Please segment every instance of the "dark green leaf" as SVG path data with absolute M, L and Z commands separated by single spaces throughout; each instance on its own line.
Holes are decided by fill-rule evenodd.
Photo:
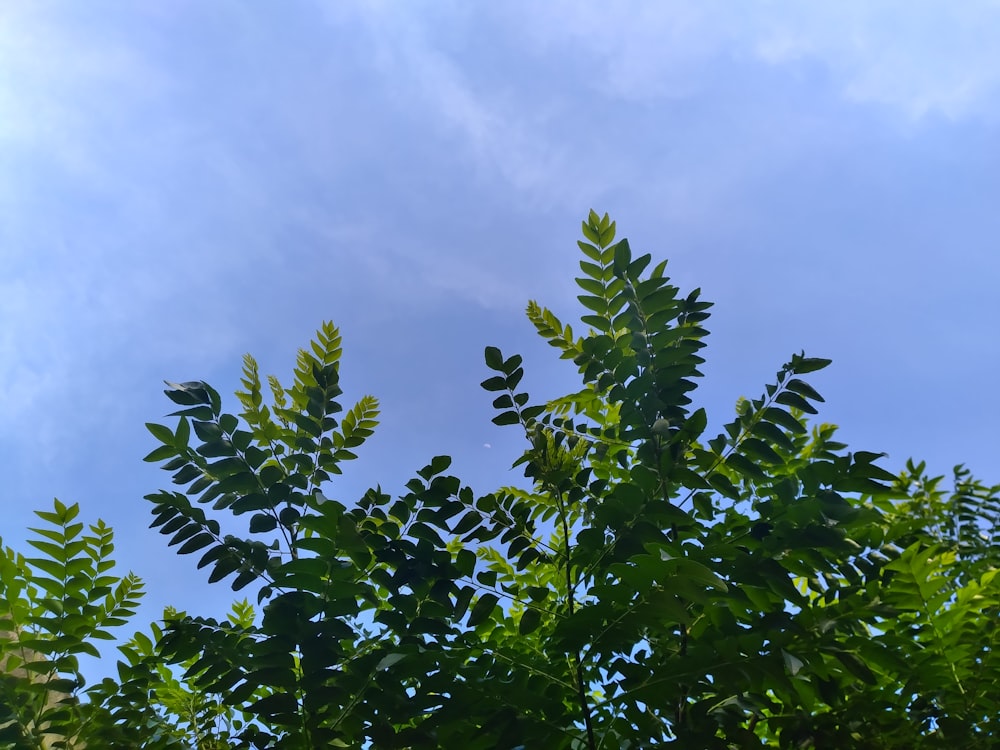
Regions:
M 470 531 L 481 523 L 482 517 L 478 511 L 472 510 L 464 514 L 452 530 L 452 534 L 463 535 Z
M 250 706 L 249 710 L 265 717 L 274 717 L 282 715 L 293 715 L 297 713 L 299 708 L 298 703 L 294 694 L 287 692 L 278 692 L 260 699 Z
M 782 427 L 796 434 L 803 434 L 807 433 L 806 427 L 786 410 L 776 407 L 769 407 L 763 410 L 762 415 L 763 419 Z
M 739 453 L 734 453 L 726 458 L 725 463 L 742 475 L 754 479 L 765 480 L 767 477 L 766 473 L 754 462 Z
M 222 439 L 222 431 L 220 426 L 214 422 L 200 421 L 194 420 L 192 423 L 195 433 L 202 442 L 214 442 Z
M 501 351 L 495 347 L 489 346 L 485 348 L 485 361 L 487 366 L 492 370 L 501 371 L 503 367 L 504 360 Z
M 756 460 L 774 464 L 782 464 L 783 460 L 779 454 L 774 451 L 771 447 L 761 440 L 754 438 L 746 438 L 740 444 L 740 450 Z
M 877 679 L 868 666 L 855 654 L 847 651 L 839 650 L 834 650 L 833 654 L 844 666 L 851 674 L 866 684 L 872 685 L 876 684 Z
M 624 275 L 628 269 L 628 267 L 632 260 L 630 248 L 627 240 L 623 239 L 614 246 L 614 258 L 613 265 L 616 275 Z
M 177 450 L 171 445 L 163 445 L 158 447 L 145 456 L 143 460 L 147 462 L 157 462 L 166 460 L 172 458 L 177 454 Z
M 456 556 L 456 566 L 464 576 L 470 576 L 474 573 L 476 561 L 476 557 L 475 553 L 467 549 L 461 549 Z
M 776 397 L 775 401 L 780 404 L 786 405 L 804 412 L 812 414 L 818 414 L 817 410 L 807 401 L 801 396 L 796 393 L 787 391 L 783 391 Z
M 761 420 L 756 423 L 751 430 L 751 434 L 768 441 L 786 450 L 790 451 L 794 450 L 794 445 L 789 437 L 773 423 Z
M 266 513 L 257 513 L 251 519 L 249 529 L 251 533 L 258 533 L 267 532 L 275 529 L 278 523 L 277 519 L 273 515 Z
M 541 623 L 541 613 L 538 609 L 530 608 L 524 611 L 521 616 L 518 625 L 518 633 L 523 636 L 535 631 Z
M 475 627 L 487 619 L 492 613 L 498 601 L 498 597 L 495 594 L 483 593 L 472 609 L 469 616 L 468 623 L 468 627 Z
M 808 358 L 797 354 L 793 359 L 791 364 L 794 370 L 797 374 L 805 374 L 823 369 L 832 363 L 832 360 L 820 358 Z
M 501 376 L 494 376 L 481 382 L 481 387 L 486 390 L 492 392 L 504 390 L 507 388 L 507 381 L 505 377 Z
M 797 379 L 793 379 L 785 383 L 784 387 L 793 392 L 799 394 L 808 399 L 821 402 L 824 401 L 823 397 L 809 385 L 803 381 Z
M 211 534 L 206 532 L 202 532 L 188 539 L 176 552 L 181 555 L 191 553 L 201 549 L 207 546 L 215 541 L 215 537 Z

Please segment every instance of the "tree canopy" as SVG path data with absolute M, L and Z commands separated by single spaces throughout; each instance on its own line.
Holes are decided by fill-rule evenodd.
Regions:
M 8 666 L 0 691 L 2 746 L 197 748 L 641 748 L 665 745 L 706 748 L 922 748 L 987 746 L 997 735 L 1000 662 L 992 655 L 1000 597 L 996 529 L 1000 493 L 956 466 L 952 490 L 912 460 L 899 475 L 885 469 L 880 452 L 847 449 L 832 425 L 810 421 L 824 399 L 805 379 L 830 360 L 794 354 L 756 398 L 741 399 L 719 435 L 707 436 L 708 414 L 696 401 L 710 303 L 671 284 L 664 262 L 633 253 L 608 216 L 591 212 L 584 222 L 579 277 L 582 335 L 537 302 L 527 304 L 528 320 L 577 372 L 578 383 L 563 397 L 537 403 L 522 389 L 523 357 L 486 347 L 484 388 L 493 400 L 496 424 L 524 432 L 523 485 L 480 491 L 449 473 L 449 457 L 432 457 L 399 492 L 374 486 L 356 500 L 338 499 L 336 479 L 377 427 L 378 401 L 365 395 L 344 410 L 340 385 L 341 341 L 337 327 L 326 322 L 298 356 L 289 386 L 262 374 L 248 354 L 234 412 L 207 382 L 168 383 L 176 423 L 147 425 L 158 446 L 146 457 L 170 473 L 173 487 L 149 495 L 155 529 L 211 582 L 253 592 L 222 619 L 173 611 L 122 646 L 117 676 L 85 689 L 76 658 L 128 620 L 143 589 L 138 577 L 111 575 L 111 531 L 98 521 L 85 535 L 76 504 L 40 512 L 29 559 L 7 548 L 1 560 L 0 648 Z

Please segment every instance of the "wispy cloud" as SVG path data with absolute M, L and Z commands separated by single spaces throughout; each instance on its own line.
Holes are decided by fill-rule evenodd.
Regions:
M 820 60 L 834 72 L 847 99 L 886 105 L 914 119 L 937 114 L 954 119 L 980 115 L 995 120 L 1000 114 L 996 96 L 1000 75 L 1000 52 L 990 31 L 1000 20 L 1000 7 L 994 2 L 975 0 L 959 4 L 896 1 L 885 3 L 856 2 L 822 6 L 797 6 L 779 20 L 775 18 L 759 32 L 753 49 L 765 60 L 778 64 L 809 58 Z
M 891 2 L 785 3 L 750 2 L 736 4 L 710 0 L 649 3 L 627 0 L 612 5 L 593 1 L 560 0 L 543 4 L 504 4 L 506 14 L 518 17 L 526 38 L 538 46 L 585 60 L 595 57 L 601 61 L 595 82 L 606 94 L 632 99 L 683 97 L 697 90 L 704 80 L 697 71 L 717 59 L 742 59 L 780 65 L 811 61 L 825 66 L 835 78 L 837 88 L 847 100 L 883 104 L 913 119 L 937 113 L 949 117 L 985 116 L 994 119 L 1000 115 L 996 92 L 1000 77 L 1000 51 L 991 32 L 1000 21 L 1000 6 L 989 0 L 947 4 L 895 0 Z
M 444 38 L 445 34 L 482 33 L 480 15 L 460 12 L 446 31 L 434 27 L 435 14 L 429 6 L 374 3 L 355 4 L 356 16 L 332 9 L 330 16 L 335 23 L 353 22 L 362 25 L 372 43 L 372 54 L 383 83 L 390 87 L 395 104 L 415 121 L 423 121 L 472 159 L 485 180 L 498 175 L 509 187 L 532 196 L 536 202 L 579 205 L 581 195 L 600 189 L 597 182 L 578 166 L 560 133 L 553 132 L 553 125 L 562 114 L 556 101 L 547 103 L 524 98 L 524 93 L 502 84 L 493 85 L 481 78 L 473 81 L 460 58 L 446 51 L 455 39 Z

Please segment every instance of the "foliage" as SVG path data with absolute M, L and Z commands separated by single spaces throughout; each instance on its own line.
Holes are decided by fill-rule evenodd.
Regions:
M 920 748 L 984 746 L 996 737 L 998 664 L 992 653 L 998 604 L 996 520 L 1000 511 L 1000 487 L 985 487 L 959 467 L 952 493 L 914 463 L 899 477 L 878 465 L 883 454 L 847 450 L 831 425 L 809 423 L 823 397 L 802 378 L 830 362 L 795 354 L 758 398 L 738 401 L 735 418 L 708 439 L 708 414 L 693 403 L 710 307 L 697 290 L 683 295 L 648 254 L 635 257 L 610 220 L 592 212 L 583 226 L 579 286 L 586 334 L 578 336 L 551 311 L 532 301 L 526 313 L 539 334 L 578 369 L 580 388 L 544 403 L 522 391 L 523 358 L 489 347 L 484 351 L 497 423 L 523 431 L 525 485 L 478 495 L 448 472 L 450 459 L 436 456 L 394 497 L 376 485 L 354 503 L 334 498 L 333 481 L 377 426 L 378 402 L 366 395 L 345 412 L 340 404 L 340 333 L 328 322 L 298 356 L 291 386 L 260 376 L 255 360 L 245 357 L 239 413 L 224 412 L 220 395 L 204 382 L 170 383 L 166 395 L 180 407 L 176 427 L 147 425 L 160 445 L 146 457 L 171 473 L 176 489 L 152 493 L 153 525 L 214 581 L 256 592 L 260 616 L 245 600 L 224 621 L 167 611 L 164 624 L 125 645 L 118 678 L 91 689 L 91 728 L 103 747 L 128 747 L 128 732 L 143 727 L 146 747 L 633 748 L 661 745 L 713 748 L 761 747 Z
M 83 747 L 80 736 L 88 731 L 98 709 L 93 705 L 80 705 L 79 694 L 85 683 L 79 665 L 79 655 L 100 656 L 94 641 L 114 639 L 110 629 L 124 624 L 134 613 L 143 589 L 139 578 L 130 573 L 121 578 L 112 574 L 113 532 L 101 520 L 87 528 L 78 519 L 79 507 L 55 500 L 52 511 L 36 511 L 44 525 L 33 529 L 28 542 L 37 556 L 27 558 L 6 546 L 0 556 L 0 659 L 3 667 L 0 682 L 0 748 L 60 748 Z
M 119 648 L 125 660 L 118 663 L 118 679 L 108 678 L 88 691 L 88 698 L 101 710 L 88 735 L 102 747 L 134 747 L 137 735 L 143 738 L 143 747 L 152 750 L 172 750 L 176 749 L 217 750 L 230 747 L 235 734 L 245 726 L 246 717 L 235 709 L 222 703 L 219 697 L 202 693 L 183 674 L 195 664 L 193 657 L 172 667 L 164 661 L 156 645 L 163 636 L 163 628 L 154 622 L 148 634 L 140 632 Z M 245 600 L 234 604 L 227 620 L 235 627 L 250 626 L 255 616 L 254 608 Z M 171 621 L 184 615 L 168 607 L 164 613 L 164 621 Z

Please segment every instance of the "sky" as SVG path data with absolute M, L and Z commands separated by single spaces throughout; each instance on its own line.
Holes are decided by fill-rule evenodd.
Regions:
M 140 459 L 157 444 L 142 425 L 172 412 L 161 381 L 206 380 L 227 397 L 237 388 L 242 354 L 251 352 L 265 371 L 289 380 L 296 352 L 327 319 L 343 333 L 345 406 L 369 392 L 382 401 L 382 425 L 328 495 L 349 502 L 375 483 L 394 493 L 435 454 L 452 455 L 454 472 L 482 493 L 521 479 L 510 467 L 522 448 L 516 428 L 494 427 L 482 351 L 488 344 L 525 355 L 525 387 L 541 401 L 576 389 L 575 369 L 535 335 L 522 310 L 533 298 L 570 322 L 583 312 L 575 300 L 580 222 L 590 209 L 610 213 L 635 252 L 668 259 L 675 284 L 715 302 L 698 400 L 716 427 L 729 419 L 738 396 L 757 396 L 795 351 L 834 359 L 831 368 L 808 378 L 827 398 L 818 420 L 837 424 L 852 449 L 888 452 L 884 466 L 898 472 L 912 455 L 943 475 L 959 462 L 996 484 L 1000 299 L 1000 231 L 1000 49 L 990 31 L 1000 23 L 1000 3 L 980 0 L 946 4 L 913 0 L 726 3 L 714 0 L 510 2 L 301 0 L 286 3 L 180 0 L 60 2 L 37 1 L 0 4 L 0 427 L 3 543 L 20 547 L 34 512 L 58 498 L 115 527 L 119 564 L 145 578 L 148 595 L 135 627 L 157 617 L 165 604 L 220 617 L 235 597 L 151 531 L 148 494 L 170 486 L 168 475 Z

